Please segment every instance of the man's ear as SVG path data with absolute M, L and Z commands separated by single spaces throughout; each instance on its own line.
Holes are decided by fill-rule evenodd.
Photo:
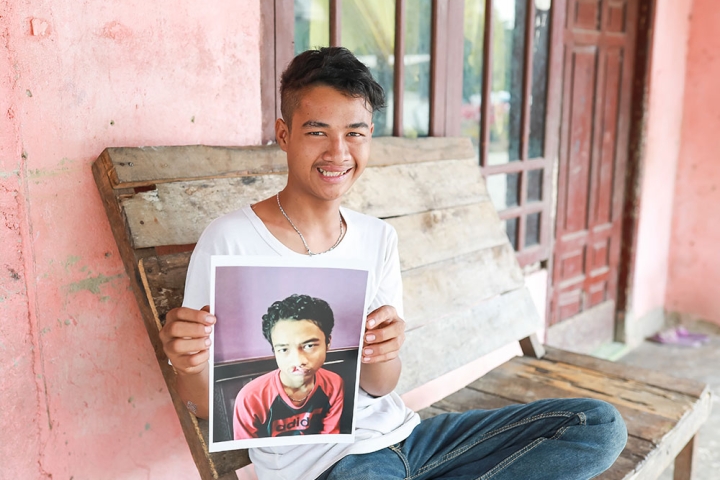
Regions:
M 326 347 L 329 349 L 331 342 L 332 337 L 331 335 L 327 337 Z
M 289 127 L 282 118 L 278 118 L 275 123 L 276 140 L 278 144 L 283 151 L 287 152 L 289 136 L 290 134 Z
M 374 131 L 374 123 L 371 122 L 370 127 L 370 134 L 372 137 L 372 135 Z

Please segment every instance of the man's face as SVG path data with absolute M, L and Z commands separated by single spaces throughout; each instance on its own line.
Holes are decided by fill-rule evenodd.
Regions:
M 279 145 L 287 153 L 288 165 L 288 187 L 293 193 L 325 201 L 339 199 L 348 190 L 363 171 L 368 161 L 370 142 L 373 130 L 372 115 L 363 98 L 350 97 L 331 87 L 321 85 L 310 87 L 301 91 L 299 104 L 292 114 L 292 129 L 281 118 L 276 121 L 276 134 Z
M 298 388 L 304 384 L 310 383 L 314 378 L 316 371 L 321 368 L 325 361 L 327 349 L 326 336 L 316 324 L 309 320 L 281 320 L 276 323 L 271 332 L 272 344 L 282 383 L 289 387 Z

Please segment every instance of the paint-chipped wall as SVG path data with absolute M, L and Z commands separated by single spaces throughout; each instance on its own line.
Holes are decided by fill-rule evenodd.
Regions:
M 653 33 L 650 72 L 646 148 L 641 172 L 636 253 L 627 326 L 639 332 L 626 332 L 630 344 L 639 341 L 662 321 L 668 280 L 670 237 L 675 179 L 680 149 L 683 108 L 683 93 L 685 89 L 685 65 L 692 0 L 656 0 L 655 24 Z M 649 327 L 643 327 L 642 323 L 648 323 Z
M 675 197 L 670 254 L 667 305 L 668 310 L 720 323 L 720 296 L 716 293 L 720 287 L 720 220 L 720 161 L 718 157 L 720 150 L 720 42 L 717 32 L 720 22 L 720 11 L 716 0 L 694 0 L 690 29 L 681 147 L 675 189 Z
M 3 3 L 0 19 L 0 116 L 0 313 L 0 375 L 1 479 L 198 478 L 132 295 L 91 174 L 90 165 L 105 147 L 194 144 L 241 145 L 256 144 L 261 140 L 259 57 L 260 25 L 259 1 L 157 1 L 94 2 L 87 0 L 29 0 Z

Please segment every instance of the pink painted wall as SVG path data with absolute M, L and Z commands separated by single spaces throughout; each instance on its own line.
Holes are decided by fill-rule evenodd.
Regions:
M 718 83 L 720 76 L 720 37 L 716 34 L 720 23 L 720 12 L 716 0 L 694 0 L 689 39 L 681 146 L 675 186 L 675 196 L 670 253 L 666 306 L 668 310 L 692 315 L 720 323 L 720 297 L 717 292 L 720 281 L 720 214 L 717 209 L 720 204 L 720 91 Z
M 651 62 L 646 150 L 642 172 L 636 263 L 632 282 L 631 319 L 639 319 L 664 307 L 667 289 L 674 187 L 680 150 L 683 112 L 683 93 L 686 85 L 685 64 L 690 23 L 689 18 L 693 0 L 656 0 L 655 28 L 653 34 L 653 48 Z
M 167 1 L 27 0 L 3 3 L 0 25 L 3 41 L 0 47 L 0 240 L 0 376 L 0 415 L 2 478 L 198 478 L 139 315 L 91 175 L 90 164 L 106 146 L 189 144 L 248 145 L 260 142 L 259 1 Z

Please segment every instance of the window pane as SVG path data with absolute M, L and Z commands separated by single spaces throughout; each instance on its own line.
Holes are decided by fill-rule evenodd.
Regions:
M 323 47 L 329 45 L 329 0 L 294 0 L 295 26 L 294 38 L 295 46 L 295 55 L 312 48 Z
M 526 219 L 525 246 L 526 247 L 540 244 L 540 223 L 541 213 L 537 213 L 529 214 Z
M 547 88 L 549 44 L 550 22 L 550 12 L 551 0 L 535 1 L 536 10 L 535 17 L 533 47 L 532 80 L 532 87 L 530 113 L 530 126 L 528 152 L 529 158 L 539 158 L 544 156 L 545 124 Z
M 516 218 L 512 218 L 505 220 L 504 225 L 506 233 L 513 248 L 516 252 L 518 249 L 517 235 L 518 225 L 518 220 L 517 216 Z
M 519 173 L 512 173 L 510 174 L 497 174 L 489 176 L 486 178 L 488 192 L 497 211 L 501 211 L 507 208 L 519 205 Z
M 465 0 L 464 13 L 464 38 L 463 71 L 462 105 L 461 110 L 461 135 L 471 138 L 477 156 L 479 157 L 480 129 L 482 90 L 483 55 L 485 15 L 485 0 Z
M 524 61 L 525 33 L 526 0 L 493 0 L 493 26 L 491 102 L 489 124 L 490 136 L 488 158 L 484 165 L 495 165 L 520 160 L 520 146 Z
M 393 70 L 395 5 L 393 1 L 343 0 L 342 7 L 341 44 L 355 54 L 370 70 L 376 80 L 385 89 L 387 108 L 374 114 L 373 120 L 375 124 L 374 136 L 392 136 L 393 110 Z
M 404 66 L 405 70 L 403 108 L 403 135 L 411 138 L 428 135 L 430 106 L 429 102 L 430 82 L 431 23 L 432 9 L 432 0 L 408 0 L 406 7 L 406 30 Z
M 537 169 L 528 171 L 527 176 L 527 180 L 528 184 L 527 189 L 527 202 L 537 202 L 542 201 L 543 172 L 543 169 Z

